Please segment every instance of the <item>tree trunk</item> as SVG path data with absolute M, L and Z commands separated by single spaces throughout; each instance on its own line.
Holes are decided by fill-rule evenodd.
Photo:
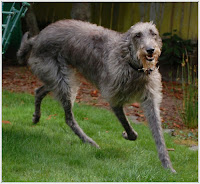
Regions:
M 33 7 L 33 4 L 31 4 L 27 12 L 26 13 L 25 18 L 27 29 L 28 30 L 30 35 L 33 36 L 38 34 L 40 30 L 39 30 L 36 18 Z
M 86 21 L 90 22 L 91 20 L 91 4 L 89 3 L 73 3 L 71 13 L 71 18 L 74 19 L 85 21 Z

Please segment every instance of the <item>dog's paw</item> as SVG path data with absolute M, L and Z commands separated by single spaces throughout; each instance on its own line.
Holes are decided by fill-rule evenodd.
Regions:
M 32 122 L 35 124 L 39 122 L 40 118 L 40 115 L 33 114 Z
M 96 142 L 91 139 L 92 138 L 86 137 L 88 138 L 84 138 L 83 141 L 84 143 L 88 143 L 93 146 L 99 149 L 100 149 L 100 147 Z
M 136 132 L 135 132 L 132 134 L 128 136 L 126 132 L 124 131 L 122 134 L 122 135 L 125 139 L 133 141 L 137 139 L 137 135 L 138 136 Z
M 170 169 L 172 173 L 177 173 L 175 169 L 171 168 Z

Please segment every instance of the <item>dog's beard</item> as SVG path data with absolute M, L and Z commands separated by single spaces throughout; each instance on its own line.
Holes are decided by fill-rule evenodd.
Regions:
M 155 48 L 155 50 L 153 54 L 151 55 L 147 54 L 145 50 L 141 49 L 137 52 L 137 57 L 139 61 L 140 59 L 141 64 L 143 65 L 143 69 L 147 71 L 147 70 L 151 70 L 153 71 L 156 67 L 157 62 L 158 64 L 158 59 L 160 55 L 161 52 L 159 48 Z

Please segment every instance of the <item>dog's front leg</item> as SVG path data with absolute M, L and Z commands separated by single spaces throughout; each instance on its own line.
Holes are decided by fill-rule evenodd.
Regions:
M 163 135 L 162 130 L 160 118 L 160 115 L 159 102 L 156 101 L 156 97 L 153 95 L 148 94 L 148 97 L 142 102 L 142 106 L 145 112 L 147 120 L 148 120 L 150 128 L 154 137 L 158 152 L 160 161 L 161 161 L 164 168 L 168 168 L 171 169 L 172 172 L 176 172 L 173 168 L 167 151 Z
M 113 110 L 115 114 L 121 123 L 125 130 L 126 131 L 122 133 L 124 134 L 122 134 L 125 139 L 130 140 L 136 140 L 137 138 L 137 132 L 132 128 L 127 119 L 124 113 L 123 108 L 124 107 L 112 107 Z

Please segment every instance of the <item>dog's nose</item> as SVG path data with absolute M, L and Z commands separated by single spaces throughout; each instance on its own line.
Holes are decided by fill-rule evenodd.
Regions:
M 147 48 L 146 50 L 148 54 L 153 54 L 154 50 L 153 48 Z

